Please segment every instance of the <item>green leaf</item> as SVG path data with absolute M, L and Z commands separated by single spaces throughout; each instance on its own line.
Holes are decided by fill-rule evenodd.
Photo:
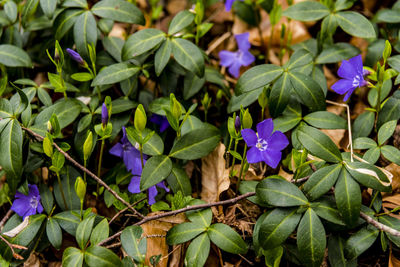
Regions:
M 76 232 L 76 230 L 80 222 L 80 218 L 79 211 L 78 212 L 72 211 L 64 211 L 53 216 L 53 218 L 57 220 L 57 221 L 61 227 L 63 229 L 68 233 L 74 236 L 75 236 Z
M 281 178 L 271 177 L 263 180 L 257 185 L 256 190 L 257 196 L 263 201 L 271 205 L 281 207 L 289 207 L 294 206 L 307 205 L 308 201 L 307 199 L 297 186 Z
M 40 4 L 41 8 L 42 9 L 44 14 L 50 19 L 52 18 L 55 12 L 57 4 L 57 1 L 49 0 L 40 0 Z
M 12 23 L 14 23 L 16 21 L 18 13 L 18 8 L 15 2 L 13 1 L 8 1 L 4 4 L 3 9 L 4 7 L 4 12 L 7 17 L 10 21 Z
M 387 59 L 389 66 L 398 71 L 400 71 L 400 55 L 396 55 L 391 57 Z
M 110 250 L 106 248 L 98 246 L 91 246 L 86 250 L 84 255 L 85 261 L 89 267 L 112 266 L 118 267 L 122 267 L 122 263 L 118 256 Z
M 356 149 L 368 149 L 377 147 L 377 145 L 375 141 L 370 138 L 366 137 L 360 137 L 356 139 L 355 139 L 353 143 L 353 147 Z
M 52 246 L 56 248 L 58 250 L 60 249 L 62 242 L 62 232 L 60 227 L 57 221 L 54 219 L 50 217 L 51 218 L 48 218 L 46 225 L 46 230 L 47 236 Z
M 121 62 L 121 52 L 124 45 L 125 41 L 117 37 L 109 36 L 107 36 L 103 38 L 102 42 L 105 49 L 117 62 Z
M 287 106 L 285 110 L 282 115 L 273 120 L 274 126 L 274 130 L 277 131 L 286 132 L 294 128 L 302 119 L 302 112 L 300 104 L 296 101 L 291 101 Z
M 269 98 L 269 104 L 268 106 L 271 116 L 276 117 L 282 113 L 285 109 L 289 102 L 293 89 L 293 87 L 291 81 L 290 81 L 288 72 L 286 72 L 278 78 L 274 83 L 271 90 Z
M 311 201 L 317 199 L 330 190 L 337 180 L 339 176 L 341 170 L 342 164 L 335 164 L 319 169 L 313 173 L 304 185 L 304 191 L 306 192 L 307 196 Z
M 344 221 L 350 226 L 354 225 L 358 220 L 361 207 L 361 192 L 360 187 L 358 184 L 351 176 L 345 168 L 342 168 L 342 171 L 336 184 L 335 189 L 335 196 L 336 202 L 338 209 L 342 216 Z
M 40 101 L 47 107 L 51 105 L 52 105 L 52 101 L 49 95 L 46 90 L 40 87 L 41 88 L 38 88 L 37 94 Z
M 289 73 L 291 83 L 295 91 L 299 97 L 302 103 L 308 107 L 311 111 L 315 111 L 322 110 L 326 108 L 324 92 L 317 82 L 308 76 L 298 72 Z
M 345 226 L 345 224 L 341 217 L 339 212 L 337 209 L 336 204 L 333 198 L 328 197 L 324 196 L 317 202 L 312 203 L 312 208 L 316 213 L 318 216 L 328 221 L 338 225 L 342 225 Z
M 91 9 L 94 14 L 100 17 L 110 19 L 116 21 L 127 23 L 145 25 L 145 19 L 140 9 L 133 4 L 129 2 L 120 0 L 103 0 L 96 3 Z
M 383 145 L 392 135 L 397 125 L 397 120 L 392 120 L 385 123 L 379 128 L 378 135 L 378 143 L 379 145 Z
M 136 74 L 140 71 L 140 67 L 135 66 L 133 65 L 129 65 L 125 63 L 118 63 L 106 67 L 101 70 L 96 77 L 92 82 L 91 86 L 93 87 L 101 85 L 114 84 L 125 80 L 131 77 Z
M 206 228 L 196 222 L 189 222 L 185 223 L 179 224 L 170 229 L 167 233 L 166 240 L 168 245 L 174 245 L 186 242 L 192 239 L 197 236 L 201 233 L 207 230 L 206 229 Z
M 345 240 L 338 235 L 330 235 L 328 242 L 328 250 L 329 262 L 331 266 L 341 266 L 356 267 L 357 265 L 357 259 L 348 261 L 345 256 L 344 252 Z
M 386 215 L 378 217 L 379 221 L 380 222 L 398 231 L 400 230 L 400 220 L 389 215 Z M 400 237 L 392 235 L 387 232 L 385 232 L 386 235 L 392 243 L 393 242 L 398 248 L 400 245 Z
M 80 15 L 76 20 L 74 27 L 74 40 L 78 51 L 80 55 L 85 57 L 89 57 L 88 46 L 90 44 L 96 45 L 97 37 L 97 26 L 96 21 L 91 11 L 86 11 Z
M 152 49 L 158 45 L 166 39 L 166 34 L 158 29 L 149 28 L 147 29 L 141 30 L 133 34 L 128 38 L 123 47 L 122 52 L 122 59 L 127 60 L 140 55 Z
M 352 126 L 353 134 L 353 138 L 364 137 L 368 136 L 371 132 L 374 126 L 375 116 L 374 112 L 367 111 L 358 116 L 354 122 Z
M 187 70 L 195 74 L 200 77 L 203 77 L 204 73 L 204 58 L 202 53 L 200 49 L 195 45 L 189 41 L 180 38 L 176 38 L 171 41 L 172 45 L 172 49 L 175 60 L 183 67 Z
M 386 192 L 390 192 L 391 190 L 390 183 L 387 183 L 387 178 L 383 172 L 376 167 L 370 164 L 361 162 L 346 162 L 345 166 L 347 170 L 356 181 L 363 185 L 376 190 Z
M 304 121 L 305 121 L 312 126 L 317 127 L 315 128 L 332 129 L 347 129 L 347 121 L 343 118 L 333 113 L 326 111 L 318 111 L 309 114 L 304 117 Z
M 339 12 L 335 14 L 338 23 L 341 28 L 347 33 L 353 36 L 364 38 L 376 38 L 375 30 L 371 22 L 359 13 L 352 11 L 342 11 L 344 12 Z
M 77 81 L 84 82 L 92 80 L 93 78 L 92 74 L 91 74 L 87 72 L 78 72 L 80 73 L 75 73 L 71 75 L 71 78 Z
M 247 245 L 240 236 L 240 235 L 227 225 L 222 223 L 218 223 L 210 226 L 207 230 L 208 236 L 210 239 L 216 246 L 225 251 L 234 254 L 245 254 L 248 249 Z
M 197 93 L 202 89 L 206 81 L 205 76 L 204 76 L 201 78 L 200 78 L 191 72 L 189 72 L 185 75 L 184 82 L 184 88 L 183 92 L 184 100 L 187 100 L 194 96 Z
M 382 147 L 381 148 L 381 152 L 384 157 L 390 161 L 396 163 L 394 164 L 400 165 L 400 151 L 396 148 L 392 146 L 386 145 Z
M 143 229 L 139 226 L 137 226 L 133 225 L 126 228 L 122 231 L 121 238 L 121 243 L 123 248 L 129 256 L 130 256 L 137 262 L 144 262 L 147 248 L 147 239 L 145 238 L 141 238 L 141 237 L 143 233 Z
M 41 184 L 39 188 L 41 198 L 41 202 L 43 207 L 47 214 L 50 214 L 53 207 L 54 201 L 53 193 L 52 192 L 47 185 L 43 184 Z
M 185 213 L 187 218 L 192 222 L 196 223 L 205 227 L 206 228 L 210 226 L 212 219 L 212 212 L 210 208 L 205 208 L 207 209 L 203 209 L 188 211 Z M 199 200 L 196 199 L 191 201 L 189 206 L 203 204 L 207 203 L 206 202 Z
M 91 234 L 94 222 L 95 216 L 91 216 L 81 221 L 83 222 L 80 222 L 76 230 L 76 240 L 79 246 L 82 250 L 86 248 L 87 243 Z
M 314 211 L 310 208 L 304 213 L 304 214 L 299 224 L 297 235 L 297 245 L 302 262 L 307 266 L 312 266 L 319 267 L 321 264 L 324 257 L 326 245 L 326 235 L 324 227 L 320 220 Z
M 279 246 L 269 250 L 263 250 L 262 253 L 264 255 L 265 259 L 265 263 L 267 267 L 279 267 L 280 265 L 281 259 L 283 255 L 284 250 L 282 246 Z
M 380 128 L 385 122 L 393 120 L 398 120 L 400 117 L 400 99 L 397 98 L 392 96 L 393 97 L 389 97 L 389 98 L 385 103 L 379 114 L 377 122 L 376 127 Z
M 389 9 L 380 9 L 376 15 L 376 17 L 377 21 L 381 22 L 392 23 L 400 23 L 400 14 L 399 10 Z
M 163 42 L 159 49 L 157 51 L 155 55 L 155 60 L 154 65 L 157 76 L 161 76 L 160 75 L 169 61 L 171 56 L 172 51 L 172 47 L 171 42 L 168 38 L 167 40 Z
M 285 68 L 289 69 L 288 70 L 293 72 L 298 71 L 298 69 L 303 67 L 303 66 L 307 65 L 312 62 L 313 58 L 312 54 L 307 50 L 305 49 L 298 49 L 293 53 L 288 62 L 288 63 L 285 64 Z
M 291 6 L 284 10 L 282 15 L 286 16 L 292 19 L 302 21 L 313 21 L 318 20 L 326 16 L 330 13 L 330 10 L 324 5 L 318 2 L 308 1 L 304 1 Z
M 0 164 L 7 175 L 7 181 L 11 192 L 15 192 L 21 176 L 22 172 L 22 159 L 23 155 L 22 146 L 23 140 L 22 131 L 21 127 L 16 119 L 11 119 L 3 129 L 1 133 L 0 144 Z
M 338 163 L 342 161 L 342 157 L 339 150 L 330 138 L 320 131 L 310 126 L 303 125 L 299 127 L 298 134 L 298 138 L 302 145 L 314 155 L 326 161 L 334 163 Z
M 64 0 L 62 4 L 62 6 L 67 7 L 76 7 L 86 9 L 88 8 L 88 4 L 86 0 Z
M 256 101 L 261 93 L 262 93 L 263 89 L 261 86 L 260 88 L 238 95 L 233 95 L 230 100 L 227 109 L 228 113 L 233 113 L 231 112 L 238 111 L 243 105 L 243 109 L 244 108 L 250 105 Z
M 378 236 L 380 231 L 376 228 L 371 225 L 367 225 L 359 230 L 348 239 L 345 246 L 345 251 L 347 258 L 354 259 L 355 259 L 359 256 L 371 246 L 375 241 Z
M 54 22 L 55 34 L 55 39 L 60 40 L 74 25 L 79 16 L 77 16 L 85 12 L 81 9 L 66 9 L 57 16 Z
M 13 113 L 12 106 L 9 100 L 4 98 L 0 98 L 0 118 L 2 119 L 9 118 L 13 117 Z
M 322 64 L 335 63 L 343 60 L 348 59 L 357 55 L 360 54 L 360 50 L 357 48 L 348 43 L 337 43 L 325 47 L 316 59 L 315 63 L 318 64 Z
M 27 0 L 24 4 L 22 9 L 21 16 L 21 21 L 23 26 L 26 26 L 28 21 L 36 11 L 37 7 L 39 3 L 39 0 Z
M 175 142 L 170 152 L 170 156 L 178 159 L 182 159 L 191 160 L 201 158 L 209 154 L 217 145 L 220 139 L 220 133 L 218 129 L 212 126 L 207 125 L 203 128 L 196 130 L 191 131 L 183 136 Z
M 210 249 L 210 240 L 207 233 L 203 233 L 197 237 L 192 241 L 187 249 L 185 257 L 185 266 L 191 267 L 195 267 L 204 266 L 205 263 L 208 257 Z
M 0 45 L 0 63 L 8 67 L 32 67 L 32 63 L 30 58 L 28 54 L 25 51 L 18 47 L 13 45 L 3 44 L 4 45 Z
M 192 191 L 190 180 L 188 176 L 184 170 L 179 166 L 173 162 L 173 166 L 171 172 L 167 178 L 166 179 L 168 184 L 171 188 L 174 193 L 176 193 L 180 190 L 184 195 L 188 196 L 191 195 Z
M 81 175 L 70 165 L 66 166 L 67 172 L 62 174 L 61 175 L 61 186 L 63 190 L 65 199 L 66 201 L 67 207 L 65 207 L 64 200 L 61 193 L 60 188 L 58 181 L 54 182 L 54 193 L 56 201 L 59 206 L 62 210 L 66 210 L 79 209 L 80 207 L 80 202 L 78 197 L 75 191 L 74 185 L 77 177 Z
M 365 151 L 367 152 L 363 155 L 363 159 L 372 164 L 375 164 L 378 159 L 379 159 L 381 152 L 381 148 L 379 147 L 375 147 Z
M 105 218 L 99 223 L 94 228 L 91 234 L 90 239 L 91 245 L 96 245 L 100 242 L 104 240 L 109 237 L 109 225 L 107 219 Z
M 140 182 L 140 187 L 141 191 L 145 190 L 158 183 L 165 179 L 170 173 L 172 169 L 172 163 L 171 159 L 167 156 L 163 155 L 157 155 L 159 156 L 154 156 L 149 159 L 146 163 L 143 169 L 142 176 Z
M 238 96 L 244 93 L 252 91 L 265 86 L 269 84 L 283 73 L 283 69 L 281 67 L 271 64 L 262 64 L 264 65 L 259 65 L 251 68 L 242 74 L 237 83 L 235 88 L 235 92 Z
M 178 32 L 182 30 L 188 26 L 193 22 L 195 15 L 191 12 L 187 10 L 184 10 L 175 15 L 170 24 L 168 29 L 168 33 L 169 35 L 173 35 Z
M 278 246 L 284 242 L 291 234 L 297 226 L 301 218 L 302 214 L 297 212 L 297 208 L 276 208 L 266 216 L 262 223 L 259 231 L 258 240 L 263 249 L 267 250 L 272 249 Z
M 74 247 L 69 247 L 64 251 L 62 259 L 62 266 L 69 267 L 80 267 L 83 265 L 84 253 L 84 252 Z
M 92 121 L 93 116 L 90 114 L 88 114 L 86 115 L 80 119 L 79 123 L 78 124 L 78 130 L 77 128 L 78 133 L 82 132 L 83 131 L 89 126 Z

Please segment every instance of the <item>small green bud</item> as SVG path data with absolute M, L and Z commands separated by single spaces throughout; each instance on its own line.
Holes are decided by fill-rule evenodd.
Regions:
M 52 159 L 52 165 L 59 171 L 61 170 L 64 165 L 65 161 L 65 159 L 64 155 L 57 151 L 53 154 Z
M 53 153 L 53 148 L 52 141 L 49 137 L 45 137 L 43 140 L 43 148 L 44 152 L 48 157 L 52 157 Z
M 181 116 L 182 114 L 182 109 L 181 105 L 176 99 L 175 97 L 173 100 L 173 103 L 171 111 L 173 115 L 178 121 Z
M 390 56 L 392 51 L 392 50 L 390 42 L 387 40 L 386 39 L 385 46 L 383 53 L 383 58 L 385 63 L 386 61 Z
M 83 202 L 85 197 L 86 191 L 86 185 L 82 178 L 80 177 L 78 177 L 75 182 L 75 190 L 77 195 L 81 202 Z
M 136 130 L 140 132 L 141 132 L 145 129 L 147 121 L 147 116 L 142 104 L 139 104 L 139 105 L 136 110 L 134 120 L 134 125 Z
M 266 95 L 266 90 L 262 90 L 264 91 L 259 95 L 258 100 L 258 102 L 261 108 L 265 108 L 266 107 L 268 103 L 268 99 Z
M 247 128 L 251 128 L 252 126 L 253 121 L 248 109 L 246 109 L 243 114 L 242 123 L 244 129 Z
M 83 151 L 84 159 L 86 162 L 92 152 L 93 144 L 93 135 L 91 131 L 88 131 L 88 134 L 83 146 Z

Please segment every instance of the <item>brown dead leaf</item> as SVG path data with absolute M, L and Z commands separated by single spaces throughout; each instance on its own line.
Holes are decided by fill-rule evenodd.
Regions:
M 256 171 L 252 165 L 251 164 L 248 170 L 245 174 L 243 174 L 242 180 L 251 181 L 258 181 L 263 179 L 263 174 L 257 175 Z M 237 176 L 238 175 L 240 170 L 241 165 L 239 164 L 235 164 L 234 169 L 234 174 L 235 172 Z M 224 175 L 224 179 L 229 179 L 229 175 L 231 170 L 231 168 L 227 169 L 225 169 Z
M 125 28 L 121 23 L 114 23 L 113 27 L 111 31 L 108 36 L 112 37 L 116 37 L 125 40 L 125 39 L 127 35 Z
M 167 5 L 166 8 L 169 14 L 176 14 L 181 11 L 185 9 L 186 9 L 187 5 L 187 1 L 185 0 L 170 0 Z
M 175 216 L 164 217 L 159 220 L 150 221 L 142 225 L 141 226 L 144 232 L 144 236 L 147 236 L 147 241 L 146 264 L 150 266 L 149 260 L 151 256 L 158 255 L 162 255 L 158 267 L 167 267 L 168 259 L 168 246 L 166 243 L 166 235 L 167 231 L 171 228 L 177 223 L 181 223 L 185 221 L 185 214 L 179 214 Z M 151 213 L 150 216 L 159 213 Z
M 31 253 L 31 254 L 28 259 L 24 262 L 23 266 L 26 267 L 38 267 L 42 266 L 39 259 L 35 253 Z
M 48 267 L 62 267 L 62 262 L 49 262 Z
M 202 175 L 202 186 L 201 199 L 210 202 L 218 201 L 221 193 L 229 188 L 230 182 L 229 177 L 224 176 L 225 170 L 225 161 L 224 157 L 225 151 L 225 144 L 220 143 L 215 149 L 212 153 L 202 159 L 202 165 L 201 169 Z
M 394 163 L 391 163 L 385 167 L 386 170 L 393 174 L 392 183 L 392 190 L 395 191 L 400 188 L 400 166 Z
M 325 133 L 336 145 L 337 146 L 341 149 L 348 151 L 347 147 L 348 141 L 348 139 L 346 133 L 347 131 L 343 129 L 321 129 L 321 131 Z
M 278 174 L 279 175 L 286 179 L 287 181 L 291 182 L 291 179 L 292 181 L 294 175 L 292 174 L 290 174 L 286 172 L 282 169 L 282 168 L 281 166 Z
M 394 257 L 393 253 L 392 252 L 392 247 L 390 247 L 389 261 L 388 266 L 389 267 L 399 267 L 400 265 L 400 260 Z

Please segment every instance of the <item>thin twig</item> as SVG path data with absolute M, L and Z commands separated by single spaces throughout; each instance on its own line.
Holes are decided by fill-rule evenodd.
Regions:
M 3 218 L 0 222 L 0 232 L 7 221 L 11 216 L 13 214 L 13 210 L 10 209 Z
M 130 209 L 139 217 L 141 218 L 145 218 L 145 216 L 143 215 L 135 209 L 133 208 L 134 207 L 122 198 L 103 181 L 97 176 L 89 170 L 80 164 L 72 158 L 69 154 L 64 151 L 54 142 L 53 141 L 53 146 L 68 160 L 75 166 L 82 170 L 82 171 L 86 173 L 95 180 L 107 190 L 116 198 L 120 201 Z M 21 128 L 33 136 L 39 141 L 43 141 L 44 137 L 27 128 L 23 127 Z
M 108 248 L 108 249 L 121 246 L 121 242 L 117 242 L 110 245 L 104 247 L 107 248 Z
M 377 221 L 372 218 L 366 214 L 360 211 L 360 217 L 362 217 L 365 221 L 373 226 L 378 229 L 378 230 L 383 231 L 395 236 L 400 237 L 400 232 L 392 228 Z
M 10 249 L 14 258 L 19 260 L 23 260 L 24 258 L 20 255 L 14 251 L 14 247 L 15 248 L 26 250 L 27 248 L 23 246 L 19 245 L 12 244 L 6 239 L 1 235 L 0 234 L 0 239 L 5 242 Z
M 128 210 L 128 207 L 125 208 L 121 210 L 113 216 L 111 220 L 109 221 L 109 225 L 120 215 L 127 210 Z M 147 198 L 143 198 L 130 205 L 133 207 L 135 206 L 146 199 Z
M 207 49 L 206 54 L 208 55 L 215 49 L 223 42 L 228 38 L 232 35 L 231 34 L 230 32 L 226 32 L 226 33 L 219 37 L 215 42 L 211 44 L 209 48 Z

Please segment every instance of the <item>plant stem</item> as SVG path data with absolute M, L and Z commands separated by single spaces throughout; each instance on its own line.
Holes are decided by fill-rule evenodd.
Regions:
M 65 197 L 62 186 L 60 176 L 58 172 L 56 172 L 57 177 L 59 185 L 59 187 L 62 197 L 64 204 L 66 209 L 68 209 L 68 207 Z
M 101 177 L 101 172 L 102 160 L 104 148 L 105 140 L 103 139 L 101 143 L 100 153 L 99 158 L 97 174 L 98 177 Z M 96 193 L 97 191 L 97 198 L 99 195 L 99 184 L 97 184 L 97 188 Z
M 244 150 L 242 158 L 241 165 L 240 169 L 239 176 L 236 188 L 236 194 L 238 194 L 238 191 L 242 176 L 245 162 L 246 162 L 246 156 L 247 148 L 247 144 L 245 144 Z
M 233 156 L 232 163 L 230 174 L 229 176 L 230 178 L 233 177 L 234 166 L 235 164 L 236 158 L 234 157 Z M 238 140 L 239 139 L 235 139 L 234 153 L 235 152 L 237 152 Z
M 87 163 L 87 160 L 84 160 L 84 166 L 86 169 L 87 165 L 86 167 Z M 86 172 L 84 172 L 84 181 L 86 184 Z

